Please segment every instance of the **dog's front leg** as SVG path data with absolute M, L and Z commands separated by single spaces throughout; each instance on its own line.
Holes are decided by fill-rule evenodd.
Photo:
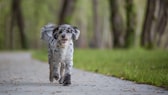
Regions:
M 49 66 L 50 74 L 49 78 L 50 82 L 53 82 L 54 77 L 53 73 L 54 71 L 53 58 L 53 54 L 51 49 L 49 47 L 48 54 L 48 60 Z
M 53 74 L 54 70 L 53 72 L 54 67 L 53 64 L 53 58 L 52 53 L 49 49 L 48 51 L 48 57 L 49 69 L 50 70 L 49 73 L 50 71 L 49 75 L 50 73 L 49 78 L 50 82 L 53 82 L 53 77 L 54 79 Z
M 49 77 L 50 82 L 53 82 L 54 75 L 53 74 L 54 71 L 53 70 L 54 68 L 53 63 L 49 63 L 50 74 Z
M 62 64 L 58 61 L 54 61 L 53 64 L 54 62 L 53 67 L 54 67 L 53 70 L 53 76 L 57 81 L 59 79 L 60 73 L 60 64 Z
M 64 78 L 63 85 L 66 86 L 71 84 L 71 72 L 73 64 L 73 61 L 71 60 L 66 60 L 65 63 L 65 71 Z

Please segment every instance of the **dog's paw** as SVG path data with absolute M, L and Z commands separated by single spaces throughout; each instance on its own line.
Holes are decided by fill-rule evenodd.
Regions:
M 52 84 L 53 81 L 53 76 L 50 76 L 49 79 Z
M 57 73 L 55 73 L 53 77 L 56 79 L 54 80 L 58 80 L 59 78 L 59 74 Z
M 63 86 L 67 86 L 71 84 L 71 75 L 70 74 L 66 74 L 64 78 L 63 85 Z
M 64 78 L 62 76 L 59 80 L 59 84 L 63 84 Z

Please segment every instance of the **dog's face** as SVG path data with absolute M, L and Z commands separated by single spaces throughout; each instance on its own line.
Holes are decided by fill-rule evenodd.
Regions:
M 73 40 L 77 40 L 79 36 L 80 32 L 76 27 L 66 24 L 62 24 L 64 25 L 60 25 L 56 27 L 53 31 L 53 37 L 60 42 L 62 43 L 60 44 L 66 44 L 68 41 Z

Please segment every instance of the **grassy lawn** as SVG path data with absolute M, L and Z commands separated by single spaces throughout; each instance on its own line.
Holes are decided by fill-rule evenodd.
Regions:
M 90 49 L 84 50 L 80 49 L 76 49 L 75 51 L 74 58 L 74 67 L 89 71 L 95 72 L 111 76 L 120 77 L 118 78 L 134 81 L 138 83 L 143 83 L 150 84 L 163 87 L 168 88 L 168 51 L 158 50 L 150 50 L 150 51 L 139 49 L 141 50 L 98 50 Z M 37 51 L 33 52 L 33 57 L 39 59 L 43 61 L 47 61 L 47 50 L 46 50 Z

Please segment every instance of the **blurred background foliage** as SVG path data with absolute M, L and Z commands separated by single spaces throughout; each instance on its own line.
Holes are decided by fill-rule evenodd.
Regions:
M 168 45 L 168 26 L 167 22 L 168 12 L 168 0 L 0 0 L 0 50 L 5 50 L 28 49 L 37 49 L 45 47 L 45 46 L 40 39 L 40 31 L 43 26 L 49 22 L 54 23 L 57 25 L 65 23 L 77 26 L 81 31 L 80 39 L 76 42 L 75 46 L 79 48 L 97 48 L 101 49 L 114 48 L 124 48 L 141 47 L 149 49 L 158 48 L 167 49 Z

